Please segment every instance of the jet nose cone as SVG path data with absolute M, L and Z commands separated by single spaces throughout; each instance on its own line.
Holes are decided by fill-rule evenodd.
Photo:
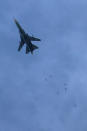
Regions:
M 14 22 L 17 23 L 17 21 L 18 20 L 14 19 Z

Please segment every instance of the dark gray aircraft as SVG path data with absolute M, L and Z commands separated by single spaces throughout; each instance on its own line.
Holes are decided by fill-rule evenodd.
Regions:
M 38 49 L 38 47 L 30 42 L 33 41 L 42 41 L 38 38 L 34 38 L 36 37 L 31 36 L 26 33 L 25 32 L 17 21 L 16 19 L 14 20 L 19 30 L 21 40 L 19 46 L 18 50 L 19 52 L 25 43 L 26 45 L 26 53 L 27 55 L 30 51 L 32 55 L 34 53 L 32 52 L 36 49 Z

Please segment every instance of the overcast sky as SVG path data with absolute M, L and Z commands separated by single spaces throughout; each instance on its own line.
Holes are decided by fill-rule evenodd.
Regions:
M 0 131 L 87 131 L 87 68 L 87 1 L 85 0 L 29 0 L 6 0 L 0 1 Z M 19 35 L 18 30 L 14 22 L 14 18 L 16 18 L 26 32 L 39 38 L 43 41 L 39 42 L 32 42 L 39 47 L 39 50 L 35 50 L 33 55 L 30 54 L 26 55 L 25 52 L 25 45 L 20 53 L 17 51 L 19 44 L 20 39 Z

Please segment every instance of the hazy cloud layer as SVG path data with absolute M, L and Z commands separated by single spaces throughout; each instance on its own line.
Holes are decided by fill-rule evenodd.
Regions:
M 87 105 L 86 101 L 87 97 L 87 79 L 86 81 L 87 75 L 87 17 L 87 0 L 67 0 L 67 2 L 64 0 L 35 0 L 16 1 L 10 0 L 4 1 L 0 1 L 0 17 L 1 15 L 0 24 L 0 80 L 0 131 L 63 131 L 87 131 Z M 20 40 L 17 28 L 14 22 L 14 18 L 16 18 L 25 30 L 25 31 L 38 37 L 43 40 L 40 42 L 34 42 L 39 46 L 39 50 L 35 51 L 33 57 L 31 54 L 27 55 L 25 53 L 25 48 L 24 46 L 20 53 L 17 50 Z

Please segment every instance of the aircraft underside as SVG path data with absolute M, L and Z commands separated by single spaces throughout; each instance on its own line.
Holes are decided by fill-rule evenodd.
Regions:
M 38 49 L 38 47 L 30 42 L 33 41 L 42 41 L 38 38 L 36 38 L 32 36 L 30 36 L 26 33 L 25 32 L 20 25 L 16 19 L 15 20 L 14 19 L 15 23 L 17 26 L 19 30 L 21 40 L 19 44 L 18 51 L 20 51 L 25 43 L 26 43 L 26 53 L 27 55 L 30 51 L 33 55 L 33 51 L 36 49 Z
M 35 45 L 30 43 L 30 45 L 27 45 L 26 43 L 26 53 L 27 55 L 30 51 L 33 55 L 33 51 L 36 49 L 37 49 L 39 48 Z M 20 51 L 24 45 L 23 41 L 22 43 L 21 41 L 18 48 L 18 51 Z

